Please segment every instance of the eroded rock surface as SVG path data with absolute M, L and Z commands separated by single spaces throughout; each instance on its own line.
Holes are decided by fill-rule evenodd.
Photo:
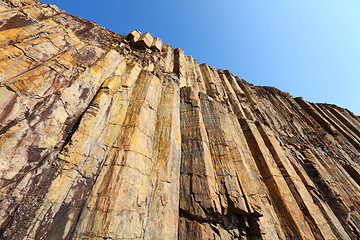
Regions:
M 100 27 L 96 24 L 68 14 L 51 5 L 42 4 L 34 0 L 0 0 L 0 212 L 0 239 L 267 239 L 360 239 L 360 118 L 349 111 L 332 105 L 311 103 L 301 98 L 295 98 L 274 88 L 253 86 L 230 72 L 199 63 L 180 49 L 174 49 L 149 33 L 132 32 L 127 36 L 122 36 Z

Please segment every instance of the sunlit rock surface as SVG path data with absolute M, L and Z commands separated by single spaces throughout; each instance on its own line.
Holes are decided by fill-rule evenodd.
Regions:
M 253 86 L 230 72 L 199 63 L 180 49 L 174 49 L 149 33 L 134 31 L 126 36 L 119 35 L 90 22 L 68 14 L 51 5 L 42 4 L 34 0 L 0 0 L 0 164 L 1 190 L 0 239 L 270 239 L 360 239 L 360 119 L 349 111 L 332 105 L 310 103 L 301 98 L 295 98 L 274 88 Z

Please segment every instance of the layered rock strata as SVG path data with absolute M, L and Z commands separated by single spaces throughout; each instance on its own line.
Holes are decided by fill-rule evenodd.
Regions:
M 295 98 L 274 88 L 253 86 L 230 72 L 199 63 L 180 49 L 175 49 L 147 33 L 134 31 L 124 37 L 100 27 L 96 24 L 68 14 L 51 5 L 42 4 L 34 0 L 8 0 L 0 2 L 0 142 L 0 236 L 4 239 L 360 239 L 360 118 L 349 111 L 333 105 L 311 103 L 301 98 Z

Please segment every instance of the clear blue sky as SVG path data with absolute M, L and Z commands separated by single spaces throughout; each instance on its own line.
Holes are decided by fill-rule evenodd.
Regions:
M 255 85 L 263 85 L 276 87 L 295 96 L 301 96 L 312 102 L 323 102 L 335 104 L 353 111 L 356 115 L 360 115 L 360 1 L 356 0 L 227 0 L 220 1 L 206 0 L 145 0 L 129 1 L 110 0 L 106 1 L 80 0 L 45 0 L 41 2 L 55 4 L 61 9 L 78 16 L 96 22 L 100 25 L 120 34 L 126 34 L 135 29 L 160 37 L 163 42 L 183 49 L 187 55 L 191 55 L 201 63 L 205 62 L 217 68 L 228 69 L 235 74 Z

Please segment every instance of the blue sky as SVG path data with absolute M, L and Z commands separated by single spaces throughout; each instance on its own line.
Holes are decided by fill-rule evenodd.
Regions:
M 43 0 L 42 2 L 56 5 L 61 9 L 78 16 L 96 22 L 100 25 L 120 34 L 126 34 L 135 29 L 160 37 L 164 43 L 184 49 L 186 55 L 191 55 L 198 61 L 222 69 L 228 69 L 240 77 L 255 85 L 272 86 L 296 96 L 301 96 L 312 102 L 324 102 L 338 105 L 353 111 L 356 115 L 360 115 L 360 2 L 356 0 L 252 0 L 191 0 L 145 0 L 129 1 L 57 0 Z

